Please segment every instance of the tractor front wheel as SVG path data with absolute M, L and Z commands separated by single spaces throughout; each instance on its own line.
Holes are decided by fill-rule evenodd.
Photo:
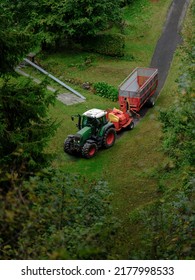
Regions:
M 71 155 L 73 154 L 73 150 L 71 149 L 71 145 L 72 139 L 68 138 L 67 138 L 64 143 L 64 152 L 65 152 Z
M 88 159 L 91 158 L 96 154 L 97 150 L 98 149 L 96 144 L 94 143 L 85 143 L 85 144 L 82 149 L 82 155 L 83 157 Z
M 115 142 L 116 136 L 116 132 L 114 128 L 110 128 L 107 130 L 106 131 L 103 138 L 103 145 L 105 148 L 109 148 L 113 146 Z

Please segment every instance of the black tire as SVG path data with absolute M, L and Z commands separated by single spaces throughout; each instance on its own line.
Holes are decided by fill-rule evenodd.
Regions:
M 94 143 L 85 143 L 85 144 L 82 149 L 82 155 L 83 157 L 88 159 L 94 157 L 97 152 L 98 149 L 96 144 Z
M 103 137 L 103 147 L 108 148 L 112 147 L 114 145 L 116 137 L 116 132 L 114 128 L 111 128 L 107 129 Z
M 64 143 L 64 152 L 69 154 L 72 155 L 73 154 L 73 150 L 71 148 L 71 143 L 72 139 L 68 138 L 67 138 Z
M 154 98 L 150 98 L 147 102 L 147 106 L 151 108 L 154 107 L 155 103 L 155 99 Z
M 132 130 L 134 127 L 134 122 L 133 121 L 127 126 L 127 130 Z

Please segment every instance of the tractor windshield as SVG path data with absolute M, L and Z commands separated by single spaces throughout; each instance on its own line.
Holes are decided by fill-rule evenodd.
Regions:
M 86 117 L 88 116 L 83 116 L 82 119 L 82 128 L 86 126 L 89 126 L 94 125 L 95 118 L 94 120 L 94 118 Z

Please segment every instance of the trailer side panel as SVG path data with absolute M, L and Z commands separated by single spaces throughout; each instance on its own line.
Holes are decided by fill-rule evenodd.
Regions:
M 151 97 L 155 92 L 158 84 L 158 71 L 157 69 L 149 68 L 136 68 L 121 84 L 119 87 L 119 104 L 123 104 L 125 99 L 128 103 L 130 109 L 134 111 L 138 112 L 141 108 Z

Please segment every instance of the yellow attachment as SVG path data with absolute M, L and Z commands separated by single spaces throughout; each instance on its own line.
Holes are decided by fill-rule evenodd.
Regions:
M 109 121 L 112 122 L 119 122 L 119 117 L 113 114 L 114 113 L 109 113 L 108 116 Z

